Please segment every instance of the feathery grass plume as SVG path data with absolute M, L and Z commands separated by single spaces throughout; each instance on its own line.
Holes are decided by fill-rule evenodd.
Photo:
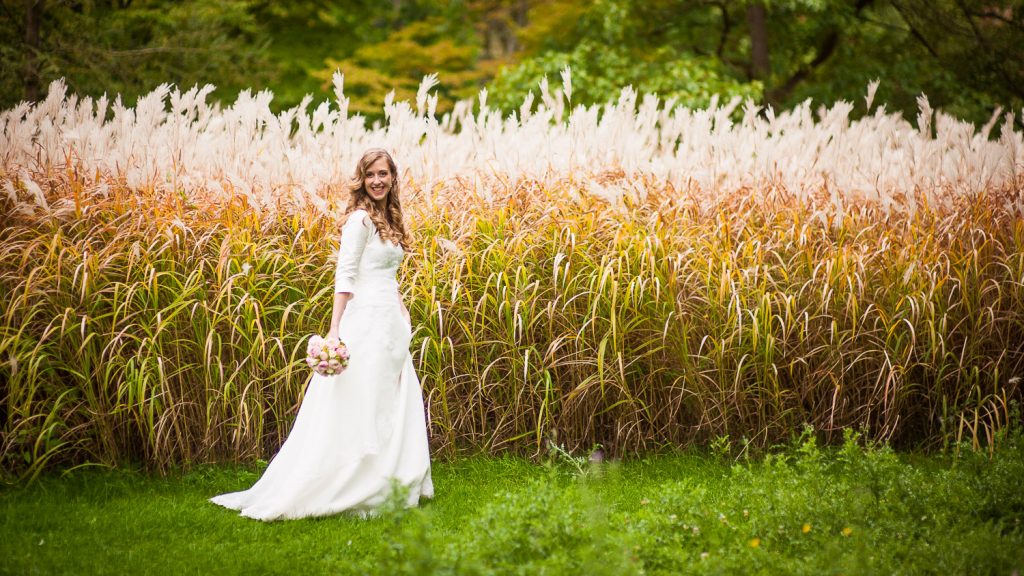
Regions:
M 34 184 L 68 167 L 79 170 L 87 181 L 127 179 L 129 187 L 165 192 L 201 190 L 214 207 L 229 201 L 233 190 L 247 191 L 256 207 L 300 208 L 303 196 L 320 195 L 367 144 L 384 141 L 403 157 L 410 176 L 428 188 L 462 174 L 477 173 L 512 179 L 538 179 L 549 185 L 565 177 L 580 178 L 616 168 L 653 177 L 711 199 L 771 182 L 777 189 L 805 198 L 827 186 L 840 190 L 842 205 L 883 203 L 891 209 L 914 210 L 917 194 L 941 203 L 991 187 L 999 189 L 1018 184 L 1024 149 L 1011 121 L 1003 120 L 1001 139 L 977 138 L 974 126 L 933 110 L 923 96 L 917 128 L 879 106 L 873 115 L 853 120 L 847 102 L 813 112 L 809 101 L 788 111 L 760 116 L 748 113 L 740 123 L 731 118 L 740 101 L 696 111 L 659 102 L 652 96 L 641 97 L 627 88 L 616 103 L 564 110 L 572 89 L 569 71 L 563 71 L 562 88 L 553 91 L 543 82 L 538 113 L 504 118 L 484 106 L 475 118 L 467 106 L 458 107 L 446 122 L 433 118 L 428 96 L 437 79 L 428 76 L 419 90 L 415 108 L 403 102 L 387 102 L 388 123 L 369 127 L 361 117 L 348 118 L 342 75 L 335 75 L 336 106 L 307 111 L 304 105 L 275 115 L 269 111 L 270 92 L 243 92 L 235 103 L 222 110 L 205 102 L 210 87 L 183 92 L 166 84 L 141 99 L 134 110 L 115 102 L 112 118 L 106 119 L 105 103 L 94 111 L 91 100 L 68 97 L 63 82 L 54 82 L 45 102 L 4 111 L 1 148 L 7 175 L 24 169 Z M 428 140 L 422 138 L 431 124 L 439 127 Z M 870 84 L 867 101 L 870 107 L 877 83 Z M 278 191 L 283 187 L 293 192 L 284 201 Z

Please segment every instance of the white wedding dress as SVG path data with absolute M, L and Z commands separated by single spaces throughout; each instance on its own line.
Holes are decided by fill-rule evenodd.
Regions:
M 433 492 L 422 393 L 409 350 L 411 330 L 401 311 L 396 273 L 404 255 L 402 248 L 380 238 L 364 210 L 353 211 L 343 228 L 335 281 L 335 291 L 353 293 L 339 325 L 339 336 L 350 349 L 349 368 L 335 376 L 313 375 L 288 438 L 261 477 L 249 490 L 213 496 L 211 502 L 239 511 L 244 516 L 261 520 L 292 519 L 351 511 L 364 515 L 373 512 L 391 493 L 395 482 L 407 490 L 407 505 L 415 506 L 421 497 L 433 497 Z

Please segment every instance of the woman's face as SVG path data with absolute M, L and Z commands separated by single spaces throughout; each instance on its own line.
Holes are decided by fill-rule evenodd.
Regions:
M 383 202 L 392 186 L 392 176 L 389 165 L 386 158 L 382 157 L 372 163 L 366 171 L 363 184 L 366 191 L 375 202 Z

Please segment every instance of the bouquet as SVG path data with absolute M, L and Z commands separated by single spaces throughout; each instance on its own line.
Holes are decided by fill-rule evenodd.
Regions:
M 328 376 L 339 374 L 348 366 L 349 354 L 347 346 L 337 338 L 324 338 L 318 335 L 313 335 L 308 342 L 306 362 L 317 374 Z

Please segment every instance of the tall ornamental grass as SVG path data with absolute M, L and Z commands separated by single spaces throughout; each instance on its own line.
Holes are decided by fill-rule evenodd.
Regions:
M 924 109 L 917 128 L 880 110 L 856 121 L 842 104 L 813 118 L 808 105 L 779 115 L 721 108 L 694 111 L 623 99 L 602 109 L 565 110 L 545 86 L 545 104 L 508 119 L 462 105 L 453 117 L 433 119 L 427 83 L 417 107 L 388 102 L 388 123 L 373 127 L 330 108 L 312 120 L 300 110 L 273 121 L 244 96 L 228 111 L 181 103 L 182 94 L 163 88 L 133 108 L 84 114 L 87 105 L 53 87 L 48 101 L 3 112 L 0 220 L 0 461 L 8 474 L 30 476 L 50 467 L 139 463 L 161 471 L 198 462 L 267 458 L 289 430 L 310 372 L 302 362 L 306 335 L 327 329 L 343 180 L 365 145 L 384 143 L 399 155 L 413 246 L 401 279 L 416 328 L 412 349 L 428 406 L 432 449 L 438 456 L 480 451 L 537 454 L 553 442 L 573 452 L 599 444 L 612 453 L 627 454 L 729 438 L 759 446 L 776 443 L 808 424 L 828 439 L 856 427 L 871 439 L 935 448 L 971 443 L 991 448 L 1020 417 L 1024 368 L 1024 237 L 1021 136 L 1006 118 L 996 139 L 993 124 L 979 130 Z M 247 161 L 244 183 L 228 173 Z

